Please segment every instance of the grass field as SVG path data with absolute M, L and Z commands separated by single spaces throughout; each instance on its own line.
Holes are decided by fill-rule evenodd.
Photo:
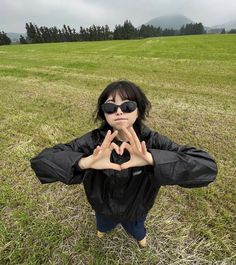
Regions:
M 0 224 L 0 264 L 137 264 L 192 264 L 236 264 L 236 249 L 235 216 L 236 194 L 235 186 L 236 168 L 236 101 L 236 35 L 204 35 L 155 38 L 139 40 L 46 44 L 1 46 L 0 51 Z M 147 219 L 146 225 L 148 232 L 148 248 L 140 249 L 135 241 L 126 235 L 122 228 L 118 227 L 101 240 L 96 238 L 95 218 L 85 196 L 82 185 L 67 186 L 61 183 L 41 185 L 31 169 L 29 160 L 44 148 L 60 142 L 64 143 L 82 135 L 99 125 L 93 123 L 92 115 L 98 95 L 108 83 L 119 79 L 128 79 L 141 86 L 152 103 L 152 110 L 147 125 L 181 144 L 189 144 L 206 150 L 215 157 L 219 170 L 217 181 L 211 184 L 206 188 L 186 189 L 176 186 L 162 187 L 155 204 Z

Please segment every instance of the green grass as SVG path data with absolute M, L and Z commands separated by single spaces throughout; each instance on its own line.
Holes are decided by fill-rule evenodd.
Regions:
M 0 264 L 149 264 L 236 264 L 235 227 L 235 207 L 236 201 L 235 186 L 236 158 L 235 151 L 236 125 L 235 121 L 236 111 L 235 93 L 236 87 L 236 35 L 206 35 L 202 36 L 185 36 L 145 39 L 141 40 L 68 43 L 1 46 L 0 51 L 0 182 Z M 177 187 L 163 187 L 146 221 L 149 245 L 147 249 L 140 250 L 136 242 L 125 234 L 120 227 L 110 233 L 102 241 L 96 238 L 95 218 L 87 201 L 81 185 L 67 186 L 61 183 L 41 185 L 30 168 L 29 159 L 44 148 L 60 142 L 66 142 L 84 134 L 99 125 L 93 123 L 92 116 L 97 97 L 108 83 L 118 79 L 128 79 L 141 86 L 152 103 L 152 110 L 147 125 L 181 144 L 190 144 L 207 151 L 215 157 L 219 168 L 218 180 L 206 188 L 188 189 Z

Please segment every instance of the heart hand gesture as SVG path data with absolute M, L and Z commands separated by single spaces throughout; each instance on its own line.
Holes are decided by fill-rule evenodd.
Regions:
M 119 146 L 114 143 L 112 143 L 112 140 L 116 137 L 118 133 L 117 131 L 113 132 L 112 134 L 110 130 L 107 133 L 101 146 L 98 146 L 94 149 L 93 154 L 87 157 L 80 159 L 79 164 L 80 168 L 83 169 L 90 168 L 99 170 L 100 169 L 111 169 L 120 171 L 121 169 L 120 165 L 111 162 L 110 159 L 111 153 L 114 148 L 119 155 Z
M 122 128 L 123 132 L 125 133 L 129 140 L 130 144 L 126 142 L 123 142 L 120 147 L 120 153 L 118 154 L 122 155 L 124 151 L 124 148 L 128 150 L 130 154 L 130 160 L 125 163 L 121 164 L 121 169 L 126 169 L 132 167 L 136 167 L 149 165 L 153 165 L 153 159 L 151 154 L 147 151 L 146 144 L 144 141 L 140 142 L 133 128 L 132 127 L 128 129 L 126 128 Z
M 103 142 L 101 146 L 97 146 L 94 150 L 92 155 L 80 159 L 79 164 L 80 169 L 86 169 L 90 168 L 99 170 L 106 169 L 111 169 L 121 171 L 119 170 L 126 169 L 132 167 L 137 167 L 149 165 L 153 165 L 153 159 L 151 154 L 147 151 L 146 144 L 143 140 L 141 144 L 133 128 L 126 129 L 128 128 L 121 128 L 126 135 L 130 143 L 124 142 L 119 146 L 112 142 L 115 137 L 117 136 L 118 132 L 116 131 L 111 133 L 110 129 L 107 133 Z M 110 160 L 111 153 L 114 148 L 117 154 L 122 155 L 125 149 L 129 150 L 130 156 L 130 160 L 120 165 L 112 162 Z

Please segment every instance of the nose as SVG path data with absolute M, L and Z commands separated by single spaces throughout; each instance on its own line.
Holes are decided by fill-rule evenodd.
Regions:
M 118 107 L 116 113 L 116 114 L 120 114 L 118 115 L 122 114 L 123 114 L 123 113 L 120 107 Z

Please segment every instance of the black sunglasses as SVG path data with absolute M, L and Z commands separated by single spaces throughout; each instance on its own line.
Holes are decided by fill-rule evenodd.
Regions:
M 121 104 L 122 105 L 117 105 L 113 103 L 108 102 L 103 104 L 102 105 L 102 109 L 105 113 L 110 114 L 112 114 L 116 112 L 119 106 L 122 111 L 122 112 L 126 113 L 130 113 L 134 111 L 137 107 L 137 103 L 134 101 L 128 101 Z

